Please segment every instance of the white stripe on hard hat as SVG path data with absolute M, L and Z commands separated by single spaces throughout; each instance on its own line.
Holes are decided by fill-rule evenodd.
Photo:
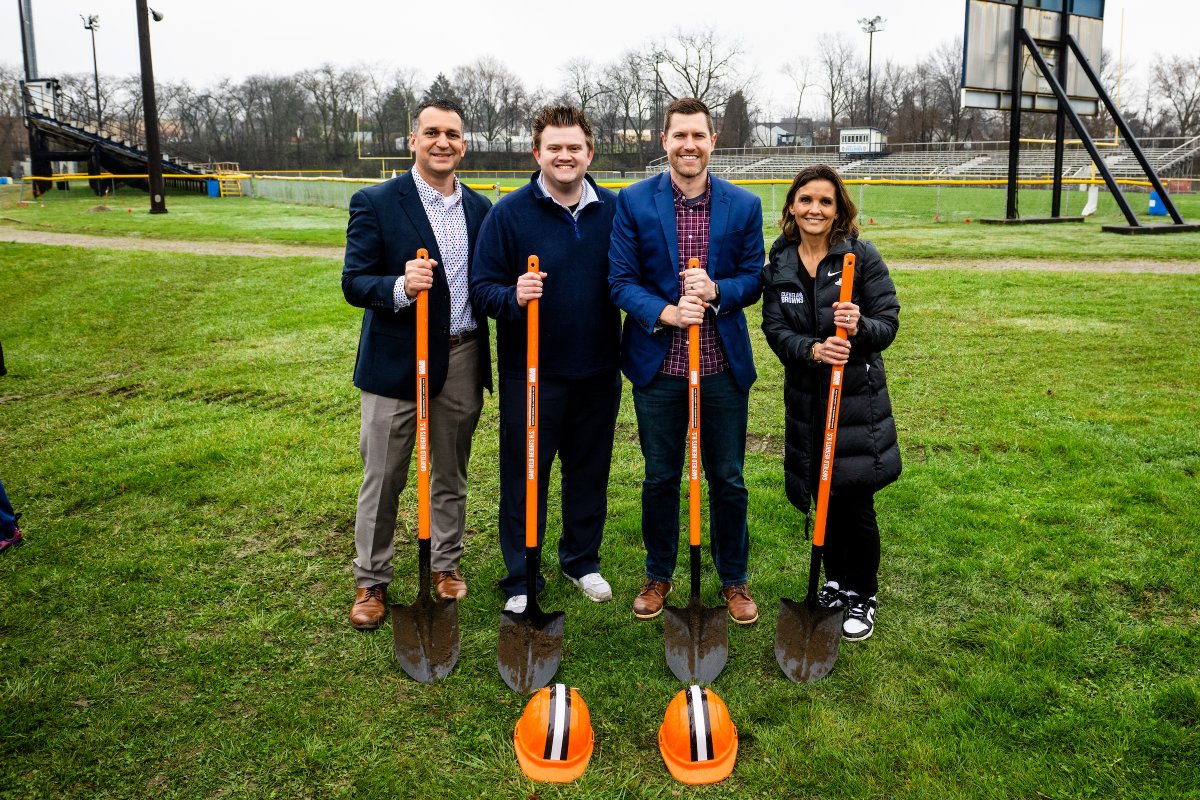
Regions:
M 693 715 L 692 726 L 696 756 L 696 761 L 707 761 L 712 757 L 707 744 L 709 737 L 708 732 L 709 724 L 706 704 L 703 691 L 698 685 L 693 685 L 688 688 L 691 695 L 691 711 Z
M 568 705 L 567 687 L 563 684 L 554 684 L 551 695 L 551 726 L 553 733 L 549 757 L 553 760 L 566 760 L 564 741 L 568 723 L 567 717 Z

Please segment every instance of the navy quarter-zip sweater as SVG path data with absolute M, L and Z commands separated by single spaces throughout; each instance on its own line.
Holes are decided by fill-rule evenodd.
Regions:
M 619 370 L 620 314 L 610 297 L 608 286 L 608 252 L 616 202 L 616 192 L 597 186 L 590 175 L 586 177 L 600 199 L 582 208 L 578 219 L 540 190 L 535 171 L 529 183 L 500 200 L 485 218 L 476 246 L 470 281 L 470 298 L 475 307 L 497 320 L 497 362 L 501 377 L 525 376 L 527 317 L 516 301 L 516 280 L 527 268 L 529 255 L 538 255 L 541 271 L 546 273 L 540 305 L 540 378 L 583 379 Z

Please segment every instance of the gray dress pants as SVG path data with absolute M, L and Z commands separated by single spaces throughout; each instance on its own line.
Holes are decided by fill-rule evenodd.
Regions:
M 380 583 L 390 583 L 393 576 L 394 539 L 400 495 L 407 484 L 416 431 L 415 402 L 380 396 L 363 391 L 361 395 L 360 451 L 364 467 L 364 480 L 358 496 L 355 530 L 356 557 L 353 564 L 357 587 L 363 588 Z M 441 392 L 430 401 L 431 566 L 434 572 L 457 569 L 463 552 L 468 465 L 472 439 L 482 408 L 482 384 L 478 366 L 478 338 L 451 349 L 447 380 Z M 415 517 L 417 502 L 414 490 L 412 502 Z M 417 532 L 413 530 L 414 550 Z

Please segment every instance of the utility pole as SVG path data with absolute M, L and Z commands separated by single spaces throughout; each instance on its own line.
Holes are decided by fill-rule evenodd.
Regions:
M 86 17 L 80 14 L 80 18 L 84 21 L 84 29 L 91 31 L 95 86 L 96 114 L 96 125 L 98 130 L 102 124 L 101 113 L 101 104 L 98 71 L 98 65 L 95 36 L 95 33 L 99 26 L 98 15 L 90 15 Z
M 27 83 L 38 78 L 38 73 L 35 43 L 33 33 L 33 26 L 31 0 L 18 0 L 21 29 L 25 79 Z
M 872 98 L 873 39 L 874 34 L 883 30 L 884 19 L 877 15 L 872 19 L 862 18 L 858 20 L 864 32 L 868 33 L 869 39 L 867 102 L 866 122 L 868 127 L 873 127 Z
M 1010 84 L 1011 98 L 1009 134 L 1009 156 L 1006 207 L 1006 219 L 1013 220 L 1019 219 L 1018 189 L 1020 148 L 1022 84 L 1023 80 L 1024 52 L 1021 34 L 1024 29 L 1024 0 L 1017 0 L 1013 15 L 1010 73 Z
M 154 214 L 168 213 L 165 202 L 165 187 L 162 175 L 162 161 L 159 137 L 159 121 L 156 103 L 151 54 L 149 24 L 151 13 L 155 21 L 159 21 L 164 17 L 158 12 L 148 9 L 147 0 L 136 0 L 137 20 L 143 101 L 149 190 L 151 202 L 149 213 Z

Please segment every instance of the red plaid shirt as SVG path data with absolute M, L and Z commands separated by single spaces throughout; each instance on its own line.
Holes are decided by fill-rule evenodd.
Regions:
M 672 180 L 671 187 L 674 196 L 679 259 L 678 271 L 686 270 L 690 258 L 698 258 L 702 269 L 708 270 L 707 258 L 708 254 L 711 200 L 711 177 L 702 196 L 690 202 Z M 708 313 L 700 327 L 700 375 L 705 376 L 725 372 L 729 366 L 714 324 L 714 314 Z M 659 373 L 674 376 L 686 376 L 688 368 L 688 342 L 686 329 L 674 328 L 668 352 Z M 679 284 L 680 298 L 685 292 L 684 281 L 680 277 Z

